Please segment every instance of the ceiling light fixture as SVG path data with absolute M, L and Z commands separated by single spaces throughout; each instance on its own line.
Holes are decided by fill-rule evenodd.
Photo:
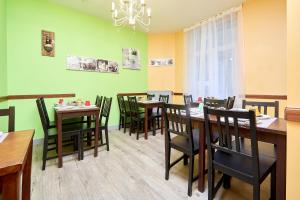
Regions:
M 145 0 L 120 0 L 118 6 L 116 4 L 114 0 L 112 3 L 112 10 L 111 10 L 114 23 L 115 26 L 126 26 L 126 25 L 130 26 L 135 30 L 136 26 L 138 25 L 143 29 L 148 32 L 151 20 L 151 8 L 146 9 L 146 5 Z

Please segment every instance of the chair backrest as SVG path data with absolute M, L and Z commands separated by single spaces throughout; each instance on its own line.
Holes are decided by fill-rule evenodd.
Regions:
M 186 105 L 188 105 L 194 102 L 193 101 L 192 95 L 185 95 L 183 96 L 184 98 L 184 104 Z
M 153 99 L 155 96 L 155 94 L 147 94 L 147 100 L 153 100 Z
M 159 100 L 160 102 L 164 102 L 166 104 L 170 103 L 169 102 L 169 95 L 159 95 Z M 160 108 L 157 108 L 157 113 L 161 112 L 160 111 Z
M 235 96 L 231 96 L 233 97 L 228 97 L 227 102 L 227 109 L 232 109 L 234 106 L 235 100 Z
M 173 134 L 185 137 L 188 141 L 189 143 L 190 151 L 193 151 L 194 146 L 193 139 L 192 130 L 192 126 L 190 114 L 190 107 L 187 105 L 183 105 L 165 104 L 164 109 L 165 120 L 165 124 L 166 142 L 169 144 L 171 140 L 171 134 Z
M 95 105 L 101 109 L 103 98 L 103 96 L 97 95 L 95 103 Z
M 47 125 L 48 128 L 50 126 L 50 122 L 49 115 L 48 114 L 46 105 L 43 97 L 41 97 L 40 99 L 39 97 L 41 105 L 44 113 Z
M 111 107 L 112 101 L 112 97 L 110 98 L 104 97 L 104 99 L 100 115 L 100 121 L 101 123 L 104 118 L 105 120 L 104 124 L 107 125 L 108 123 L 109 118 L 110 114 Z
M 260 113 L 262 112 L 262 106 L 263 108 L 263 112 L 266 116 L 268 112 L 268 108 L 273 107 L 274 109 L 274 117 L 278 118 L 279 116 L 279 101 L 269 102 L 265 102 L 249 101 L 243 100 L 242 104 L 242 108 L 246 109 L 246 106 L 250 106 L 257 107 Z
M 117 97 L 119 108 L 120 113 L 124 113 L 126 110 L 124 97 L 120 95 L 117 96 Z
M 204 105 L 209 106 L 207 107 L 218 108 L 224 107 L 223 108 L 227 109 L 227 99 L 218 99 L 204 98 Z
M 137 100 L 136 96 L 128 96 L 129 110 L 131 115 L 137 115 L 138 113 L 138 107 Z
M 7 116 L 8 118 L 8 132 L 14 132 L 15 130 L 15 107 L 12 106 L 7 109 L 0 109 L 0 114 L 1 118 L 3 116 Z
M 46 117 L 42 102 L 41 98 L 40 98 L 36 100 L 36 102 L 40 118 L 44 132 L 45 137 L 48 134 L 49 124 L 47 121 L 47 117 Z
M 253 177 L 249 178 L 258 178 L 259 174 L 259 168 L 258 145 L 256 133 L 256 120 L 254 111 L 235 111 L 216 109 L 210 108 L 204 105 L 204 110 L 205 126 L 207 146 L 209 158 L 209 162 L 214 162 L 214 164 L 218 164 L 214 159 L 214 155 L 216 151 L 220 151 L 224 153 L 239 156 L 244 159 L 249 159 L 252 163 Z M 250 152 L 240 151 L 242 150 L 241 145 L 239 126 L 243 126 L 247 126 L 246 130 L 249 132 L 250 139 L 251 141 Z M 213 143 L 213 134 L 217 134 L 219 139 L 219 143 Z M 243 119 L 244 125 L 239 124 L 239 120 Z M 247 125 L 244 123 L 248 121 Z

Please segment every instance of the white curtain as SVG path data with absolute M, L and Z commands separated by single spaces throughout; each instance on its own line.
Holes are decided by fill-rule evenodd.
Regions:
M 229 96 L 236 96 L 236 105 L 240 105 L 240 99 L 244 97 L 244 81 L 243 58 L 242 19 L 242 10 L 240 6 L 239 8 L 234 8 L 219 15 L 212 17 L 196 26 L 185 31 L 186 66 L 185 87 L 185 93 L 192 94 L 195 100 L 198 97 L 207 97 L 226 98 Z

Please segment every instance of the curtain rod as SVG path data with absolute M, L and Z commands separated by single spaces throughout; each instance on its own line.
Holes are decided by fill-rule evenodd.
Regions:
M 187 32 L 196 28 L 200 26 L 204 23 L 205 23 L 211 19 L 213 18 L 217 18 L 227 14 L 234 11 L 238 11 L 242 9 L 242 5 L 239 5 L 241 6 L 231 8 L 227 10 L 220 12 L 217 14 L 208 18 L 204 19 L 190 27 L 184 29 L 184 32 Z

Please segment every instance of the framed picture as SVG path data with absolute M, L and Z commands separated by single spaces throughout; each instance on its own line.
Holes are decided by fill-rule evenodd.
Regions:
M 114 61 L 110 61 L 102 59 L 86 58 L 81 57 L 77 56 L 68 56 L 67 59 L 67 69 L 70 70 L 80 71 L 97 72 L 119 73 L 119 67 L 118 63 Z
M 160 59 L 156 58 L 154 59 L 150 59 L 149 66 L 159 67 L 162 66 L 173 66 L 174 64 L 174 59 L 170 58 L 166 58 Z
M 122 63 L 124 68 L 138 70 L 141 68 L 140 61 L 140 54 L 138 50 L 133 48 L 123 48 L 122 51 L 123 59 Z

